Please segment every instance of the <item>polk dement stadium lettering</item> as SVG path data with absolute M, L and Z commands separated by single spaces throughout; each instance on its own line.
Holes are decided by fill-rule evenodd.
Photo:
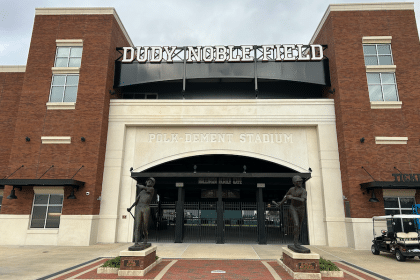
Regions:
M 250 62 L 254 61 L 254 46 L 250 45 L 244 45 L 242 46 L 214 46 L 178 47 L 174 46 L 154 47 L 123 47 L 123 56 L 122 63 L 131 63 L 135 60 L 140 63 L 150 62 L 153 63 L 159 63 L 163 60 L 170 63 L 174 61 L 174 58 L 178 56 L 180 52 L 185 52 L 185 56 L 186 62 Z M 265 45 L 255 48 L 262 52 L 261 59 L 256 59 L 259 61 L 318 61 L 323 59 L 323 45 L 284 44 L 284 45 L 277 44 L 275 45 Z
M 173 143 L 177 142 L 196 143 L 230 143 L 234 142 L 247 143 L 293 143 L 292 133 L 288 134 L 284 133 L 242 133 L 236 136 L 232 133 L 187 133 L 183 134 L 173 133 L 150 133 L 149 135 L 148 142 L 161 143 Z

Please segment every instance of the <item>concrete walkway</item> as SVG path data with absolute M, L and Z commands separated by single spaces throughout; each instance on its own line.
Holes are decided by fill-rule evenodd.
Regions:
M 32 246 L 0 246 L 0 279 L 38 279 L 100 257 L 113 257 L 118 256 L 119 252 L 132 244 L 116 243 L 118 244 L 99 244 L 87 247 Z M 179 244 L 169 243 L 153 243 L 157 247 L 157 255 L 162 258 L 191 259 L 253 259 L 274 260 L 280 258 L 282 254 L 281 245 L 202 244 L 183 243 Z M 397 262 L 394 256 L 383 253 L 377 257 L 367 250 L 355 250 L 348 248 L 334 248 L 323 246 L 307 246 L 314 252 L 320 254 L 323 258 L 335 261 L 343 261 L 373 272 L 391 279 L 405 279 L 420 280 L 420 262 L 418 258 L 410 259 L 405 262 Z

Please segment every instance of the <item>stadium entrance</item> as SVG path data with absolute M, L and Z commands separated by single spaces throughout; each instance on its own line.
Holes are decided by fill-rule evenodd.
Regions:
M 292 185 L 292 176 L 299 175 L 306 181 L 311 178 L 311 173 L 297 173 L 293 170 L 271 162 L 249 157 L 228 155 L 203 155 L 180 159 L 164 163 L 141 172 L 132 172 L 130 176 L 141 184 L 149 177 L 154 177 L 156 181 L 155 190 L 156 195 L 151 205 L 151 216 L 149 226 L 149 241 L 171 242 L 226 243 L 240 243 L 279 244 L 292 243 L 293 237 L 292 231 L 293 223 L 289 213 L 289 204 L 284 204 L 280 210 L 271 204 L 271 200 L 280 201 Z M 300 237 L 301 244 L 309 244 L 307 219 L 305 218 Z

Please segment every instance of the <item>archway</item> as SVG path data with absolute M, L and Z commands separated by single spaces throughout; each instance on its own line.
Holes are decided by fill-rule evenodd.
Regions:
M 219 154 L 208 154 L 181 158 L 153 166 L 141 172 L 131 172 L 132 178 L 142 183 L 147 177 L 155 177 L 157 198 L 152 204 L 152 227 L 150 236 L 158 241 L 235 243 L 289 243 L 291 236 L 291 226 L 288 215 L 288 205 L 279 210 L 271 205 L 271 200 L 280 201 L 292 184 L 292 176 L 299 175 L 306 180 L 311 177 L 310 173 L 301 173 L 287 167 L 265 160 L 246 156 Z M 302 243 L 308 244 L 308 233 L 306 223 L 302 235 Z

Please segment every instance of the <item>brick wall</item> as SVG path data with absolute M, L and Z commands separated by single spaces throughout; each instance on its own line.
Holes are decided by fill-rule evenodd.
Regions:
M 63 215 L 79 214 L 94 215 L 99 214 L 100 203 L 97 199 L 101 194 L 106 140 L 108 124 L 109 101 L 111 97 L 108 91 L 113 89 L 114 62 L 118 55 L 115 48 L 129 45 L 113 15 L 36 15 L 23 85 L 21 91 L 21 102 L 17 105 L 15 131 L 10 141 L 11 145 L 8 166 L 10 170 L 23 164 L 26 166 L 10 178 L 39 178 L 51 165 L 55 166 L 42 177 L 48 179 L 70 179 L 83 164 L 84 166 L 73 179 L 85 182 L 85 187 L 76 192 L 77 200 L 66 200 L 71 191 L 71 187 L 65 187 L 65 197 L 63 208 Z M 56 46 L 56 39 L 83 39 L 83 51 L 76 105 L 75 110 L 47 110 L 46 106 L 49 96 Z M 17 191 L 18 200 L 3 200 L 2 214 L 30 214 L 33 200 L 33 189 L 25 186 L 22 192 Z M 71 144 L 41 144 L 41 136 L 71 136 Z M 5 193 L 10 193 L 11 186 L 6 186 Z M 81 137 L 86 137 L 86 142 L 81 142 Z M 31 138 L 30 142 L 25 141 L 26 136 Z M 89 196 L 84 195 L 87 191 L 91 192 Z
M 395 166 L 404 173 L 420 173 L 420 135 L 417 128 L 420 124 L 420 118 L 419 114 L 420 102 L 419 98 L 420 88 L 418 81 L 420 74 L 420 50 L 418 33 L 413 10 L 397 11 L 335 11 L 331 12 L 314 42 L 328 45 L 325 55 L 329 58 L 331 75 L 331 88 L 335 88 L 335 94 L 329 97 L 334 98 L 337 121 L 337 128 L 341 173 L 342 175 L 343 193 L 348 199 L 351 209 L 351 217 L 370 217 L 384 214 L 384 207 L 381 190 L 375 192 L 381 203 L 374 203 L 368 202 L 371 194 L 363 193 L 359 184 L 372 181 L 368 174 L 360 167 L 364 166 L 377 181 L 393 181 L 392 173 L 397 173 Z M 392 36 L 391 44 L 393 53 L 399 97 L 402 102 L 402 109 L 370 109 L 370 103 L 364 61 L 362 42 L 362 36 Z M 402 137 L 408 137 L 408 145 L 375 145 L 375 136 Z M 420 203 L 420 192 L 417 191 L 416 202 Z M 359 141 L 363 136 L 366 140 L 363 144 Z

